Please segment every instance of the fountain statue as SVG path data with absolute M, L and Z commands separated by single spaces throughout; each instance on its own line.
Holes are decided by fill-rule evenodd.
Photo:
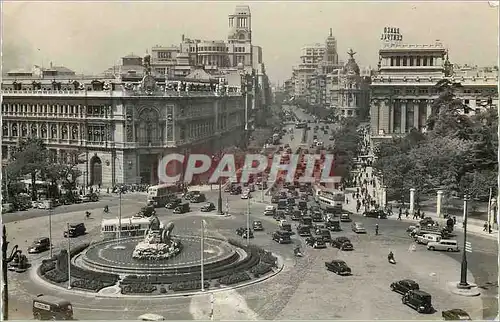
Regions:
M 161 228 L 161 224 L 157 216 L 153 215 L 150 220 L 149 228 L 145 233 L 144 240 L 138 243 L 135 248 L 132 256 L 134 259 L 147 260 L 162 260 L 171 258 L 180 253 L 182 246 L 179 240 L 173 239 L 172 231 L 174 228 L 174 224 L 170 222 L 163 228 Z

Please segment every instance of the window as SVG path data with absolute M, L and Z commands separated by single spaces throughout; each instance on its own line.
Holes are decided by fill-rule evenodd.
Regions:
M 470 102 L 469 99 L 465 99 L 464 102 L 465 105 L 469 105 Z
M 421 64 L 421 57 L 416 57 L 416 66 L 420 66 Z
M 423 57 L 423 66 L 427 66 L 427 61 L 428 57 Z
M 407 57 L 403 57 L 403 66 L 407 66 Z
M 158 52 L 158 58 L 161 59 L 170 59 L 172 55 L 171 56 L 171 52 Z
M 435 57 L 430 57 L 429 60 L 429 66 L 433 66 L 434 58 Z
M 414 66 L 414 57 L 410 57 L 409 60 L 410 58 L 409 65 L 410 66 Z
M 106 141 L 104 125 L 90 125 L 92 126 L 88 126 L 88 141 L 93 142 L 101 142 Z
M 396 66 L 400 66 L 401 64 L 401 58 L 400 57 L 396 57 Z
M 394 57 L 391 57 L 390 60 L 390 66 L 394 66 L 395 62 L 394 61 Z

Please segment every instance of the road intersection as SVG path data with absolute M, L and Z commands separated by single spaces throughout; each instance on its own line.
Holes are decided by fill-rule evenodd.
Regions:
M 381 220 L 353 215 L 354 220 L 362 222 L 369 232 L 365 235 L 356 235 L 350 229 L 349 223 L 342 223 L 342 232 L 334 233 L 334 237 L 345 236 L 351 239 L 356 249 L 352 252 L 343 252 L 331 247 L 323 250 L 317 250 L 305 246 L 303 238 L 292 236 L 293 243 L 301 245 L 305 256 L 299 259 L 293 255 L 293 246 L 278 244 L 271 240 L 271 233 L 279 227 L 275 219 L 263 215 L 264 208 L 269 203 L 269 196 L 262 203 L 260 192 L 255 192 L 250 207 L 250 221 L 259 220 L 263 222 L 264 232 L 255 232 L 255 237 L 251 242 L 279 255 L 285 264 L 282 272 L 266 281 L 247 287 L 215 293 L 213 297 L 214 320 L 231 319 L 246 320 L 269 319 L 440 319 L 441 310 L 459 307 L 468 311 L 474 319 L 494 317 L 496 313 L 492 300 L 496 288 L 484 291 L 481 297 L 469 298 L 452 295 L 446 288 L 446 282 L 459 279 L 460 254 L 430 252 L 419 246 L 415 252 L 408 252 L 411 241 L 405 231 L 409 223 L 391 219 Z M 102 298 L 57 288 L 48 288 L 27 275 L 9 272 L 11 319 L 32 319 L 31 304 L 33 296 L 40 293 L 51 294 L 66 298 L 73 304 L 76 318 L 93 320 L 120 319 L 135 319 L 143 313 L 158 313 L 169 319 L 208 319 L 211 308 L 211 295 L 207 294 L 191 297 L 157 298 Z M 159 219 L 164 222 L 173 221 L 176 226 L 174 233 L 180 234 L 197 232 L 200 220 L 205 218 L 209 235 L 226 238 L 238 238 L 235 229 L 246 226 L 248 201 L 223 193 L 223 201 L 229 200 L 230 216 L 219 216 L 214 213 L 206 214 L 198 211 L 202 204 L 192 205 L 193 212 L 176 216 L 169 210 L 157 209 Z M 497 260 L 498 247 L 494 241 L 475 236 L 468 236 L 469 240 L 475 245 L 473 254 L 469 254 L 469 278 L 480 285 L 496 281 L 498 273 Z M 46 211 L 33 211 L 33 215 L 13 214 L 6 219 L 9 240 L 24 250 L 32 239 L 40 235 L 48 235 Z M 438 311 L 432 315 L 421 315 L 401 304 L 401 297 L 389 290 L 389 283 L 402 278 L 410 278 L 419 282 L 421 287 L 433 295 L 433 302 Z M 100 223 L 102 218 L 115 218 L 118 212 L 117 197 L 110 197 L 104 201 L 94 204 L 93 219 L 84 221 L 89 233 L 71 241 L 76 244 L 99 239 Z M 61 235 L 67 222 L 83 221 L 85 208 L 71 206 L 54 213 L 52 220 L 55 251 L 65 246 L 66 241 Z M 146 198 L 145 194 L 131 193 L 123 196 L 122 201 L 123 218 L 131 216 L 143 206 Z M 324 269 L 324 262 L 335 258 L 344 259 L 353 270 L 353 275 L 346 278 L 334 275 Z M 283 143 L 289 143 L 293 150 L 301 144 L 302 130 L 293 129 L 293 141 L 290 134 L 284 136 Z M 213 190 L 204 191 L 208 200 L 217 204 L 218 191 L 214 185 Z M 396 266 L 387 265 L 386 257 L 389 250 L 393 251 L 398 261 Z M 312 121 L 312 117 L 291 106 L 298 118 Z M 330 135 L 318 130 L 318 138 L 327 144 Z M 30 261 L 39 261 L 49 255 L 44 254 L 30 256 Z M 105 214 L 101 211 L 105 203 L 110 206 L 111 214 Z M 380 226 L 380 235 L 376 237 L 373 231 L 377 221 Z M 309 145 L 312 140 L 312 129 L 308 134 Z M 345 208 L 349 209 L 355 203 L 351 201 Z M 40 227 L 35 234 L 33 227 Z M 463 238 L 459 233 L 457 240 Z

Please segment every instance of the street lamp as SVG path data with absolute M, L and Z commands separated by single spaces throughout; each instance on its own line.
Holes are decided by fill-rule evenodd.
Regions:
M 8 320 L 8 285 L 7 268 L 7 264 L 13 261 L 16 256 L 21 254 L 21 250 L 18 250 L 18 245 L 14 245 L 11 252 L 10 256 L 7 256 L 7 248 L 9 243 L 6 239 L 6 228 L 3 224 L 2 243 L 2 276 L 3 280 L 2 303 L 2 312 L 3 320 Z
M 218 182 L 218 215 L 224 215 L 224 213 L 222 209 L 222 181 L 219 175 Z M 218 162 L 220 162 L 223 154 L 222 151 L 219 151 L 218 155 L 214 155 L 212 158 Z
M 459 285 L 458 283 L 457 288 L 465 289 L 469 289 L 472 287 L 468 284 L 467 279 L 467 259 L 466 255 L 467 233 L 467 217 L 468 213 L 467 206 L 469 199 L 470 201 L 469 195 L 465 194 L 464 197 L 464 216 L 463 220 L 464 238 L 462 254 L 461 271 L 461 275 Z

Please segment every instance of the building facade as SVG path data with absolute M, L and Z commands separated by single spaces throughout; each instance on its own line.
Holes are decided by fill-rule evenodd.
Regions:
M 421 131 L 425 129 L 427 119 L 430 115 L 432 102 L 438 97 L 438 92 L 435 86 L 440 80 L 447 78 L 453 81 L 461 83 L 462 87 L 455 94 L 474 111 L 479 106 L 483 108 L 498 108 L 498 71 L 488 71 L 477 69 L 470 71 L 452 70 L 452 65 L 448 59 L 448 52 L 439 40 L 432 44 L 404 44 L 399 41 L 385 41 L 379 51 L 379 67 L 377 73 L 372 78 L 370 111 L 371 133 L 373 141 L 379 141 L 407 133 L 414 128 Z M 402 39 L 396 35 L 392 38 Z
M 240 88 L 213 82 L 187 79 L 173 80 L 151 76 L 149 65 L 143 77 L 125 77 L 120 80 L 113 78 L 80 77 L 63 75 L 39 76 L 13 74 L 5 76 L 1 85 L 3 98 L 2 105 L 2 159 L 7 163 L 20 139 L 31 137 L 37 137 L 43 139 L 54 162 L 77 162 L 83 174 L 79 180 L 79 184 L 109 186 L 121 183 L 158 183 L 157 165 L 164 155 L 172 153 L 212 153 L 240 143 L 244 140 L 245 102 Z

